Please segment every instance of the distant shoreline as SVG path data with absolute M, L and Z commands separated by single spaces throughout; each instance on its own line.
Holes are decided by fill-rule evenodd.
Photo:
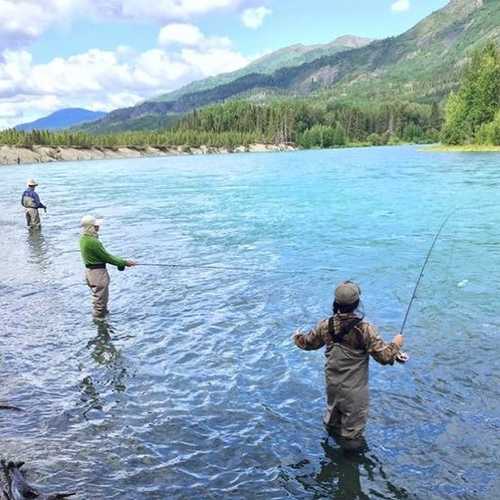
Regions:
M 0 165 L 16 165 L 70 161 L 119 159 L 187 155 L 202 155 L 213 154 L 277 152 L 294 151 L 299 148 L 290 144 L 263 144 L 259 143 L 246 146 L 241 146 L 231 149 L 224 147 L 209 147 L 205 146 L 195 147 L 180 146 L 162 147 L 120 147 L 114 148 L 92 147 L 85 148 L 50 146 L 19 147 L 15 146 L 0 146 Z
M 239 146 L 234 148 L 205 146 L 196 147 L 180 146 L 153 147 L 149 146 L 126 146 L 113 148 L 107 147 L 34 146 L 30 147 L 6 146 L 0 146 L 0 165 L 7 166 L 59 162 L 102 160 L 191 155 L 229 154 L 234 153 L 258 153 L 296 151 L 302 148 L 290 143 L 272 144 L 257 143 L 246 146 Z M 493 152 L 500 153 L 500 146 L 482 146 L 478 145 L 450 146 L 436 144 L 431 146 L 423 145 L 421 151 L 426 152 L 458 153 L 477 152 Z M 350 144 L 333 149 L 379 147 L 371 144 L 360 143 L 358 144 Z M 405 145 L 403 143 L 390 146 Z
M 469 153 L 478 152 L 476 153 L 487 152 L 493 152 L 500 153 L 500 146 L 484 145 L 467 145 L 459 146 L 443 145 L 439 144 L 424 149 L 424 151 L 435 152 L 451 153 L 456 152 L 460 153 L 462 152 Z

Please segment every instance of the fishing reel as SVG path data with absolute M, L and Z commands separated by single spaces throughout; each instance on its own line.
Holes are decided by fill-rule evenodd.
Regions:
M 395 360 L 395 361 L 401 364 L 404 364 L 409 361 L 410 357 L 409 356 L 406 352 L 400 352 L 396 355 Z

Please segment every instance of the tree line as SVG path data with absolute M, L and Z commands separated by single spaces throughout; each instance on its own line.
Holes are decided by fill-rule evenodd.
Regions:
M 447 101 L 445 111 L 445 120 L 441 137 L 443 143 L 453 145 L 461 145 L 472 144 L 500 146 L 500 52 L 492 41 L 474 53 L 470 62 L 465 69 L 463 75 L 459 89 L 451 93 Z
M 360 107 L 352 104 L 316 98 L 280 100 L 265 105 L 242 101 L 235 101 L 206 107 L 191 113 L 176 125 L 178 130 L 209 131 L 215 133 L 234 131 L 255 133 L 268 143 L 295 143 L 305 148 L 341 146 L 348 144 L 365 143 L 384 144 L 401 141 L 410 142 L 426 142 L 435 141 L 439 134 L 442 122 L 442 114 L 437 103 L 430 105 L 422 105 L 410 103 L 399 103 Z
M 143 131 L 126 132 L 107 134 L 90 134 L 82 132 L 75 132 L 63 131 L 59 132 L 39 131 L 35 130 L 30 132 L 18 131 L 14 129 L 0 131 L 0 144 L 30 148 L 34 146 L 63 147 L 88 148 L 105 148 L 116 149 L 123 147 L 143 148 L 147 147 L 168 148 L 179 146 L 194 147 L 205 145 L 210 147 L 229 148 L 234 148 L 238 146 L 246 146 L 259 142 L 260 138 L 257 134 L 234 132 L 225 132 L 217 134 L 202 131 L 184 130 Z
M 363 143 L 376 145 L 400 142 L 426 142 L 435 141 L 440 129 L 442 119 L 438 104 L 424 105 L 405 103 L 388 104 L 375 107 L 358 107 L 351 104 L 309 99 L 290 99 L 261 104 L 244 101 L 233 101 L 196 110 L 182 118 L 170 128 L 156 131 L 137 131 L 102 134 L 91 134 L 76 130 L 59 131 L 55 132 L 41 131 L 24 132 L 13 129 L 0 131 L 0 143 L 28 147 L 36 145 L 55 146 L 96 147 L 145 146 L 166 147 L 183 145 L 193 147 L 203 145 L 229 148 L 261 142 L 269 144 L 293 143 L 305 148 L 342 146 Z

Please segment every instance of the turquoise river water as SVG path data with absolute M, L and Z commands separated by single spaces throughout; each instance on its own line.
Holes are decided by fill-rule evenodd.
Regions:
M 25 413 L 0 412 L 0 456 L 26 461 L 30 479 L 51 490 L 76 490 L 80 499 L 257 498 L 347 498 L 500 499 L 500 209 L 500 156 L 492 154 L 443 154 L 423 152 L 412 146 L 269 154 L 184 157 L 6 167 L 0 168 L 0 402 L 21 406 Z M 329 315 L 334 287 L 339 280 L 351 278 L 362 284 L 365 313 L 388 340 L 398 331 L 426 253 L 441 221 L 456 208 L 434 249 L 409 318 L 405 347 L 412 359 L 406 366 L 382 367 L 371 361 L 371 413 L 366 435 L 369 447 L 365 454 L 346 456 L 324 432 L 321 421 L 324 405 L 323 352 L 301 352 L 289 340 L 295 328 L 307 328 Z M 146 263 L 193 265 L 185 269 L 138 267 L 121 273 L 111 269 L 111 314 L 107 325 L 94 325 L 78 247 L 80 217 L 89 212 L 105 218 L 101 239 L 111 252 Z M 27 177 L 38 179 L 41 198 L 49 207 L 41 234 L 28 234 L 19 200 Z M 240 267 L 232 271 L 198 266 Z

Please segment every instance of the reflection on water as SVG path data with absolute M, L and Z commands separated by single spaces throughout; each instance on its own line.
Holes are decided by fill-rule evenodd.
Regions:
M 115 332 L 111 324 L 106 321 L 95 321 L 97 331 L 97 335 L 87 343 L 87 347 L 96 366 L 104 368 L 95 375 L 85 375 L 81 382 L 81 399 L 85 404 L 85 409 L 84 414 L 86 417 L 90 410 L 103 410 L 104 404 L 99 388 L 101 385 L 106 392 L 109 386 L 114 393 L 121 393 L 126 391 L 126 382 L 128 377 L 128 373 L 124 360 L 120 351 L 114 344 L 112 338 Z
M 89 411 L 94 410 L 98 410 L 103 411 L 103 405 L 100 396 L 96 388 L 93 380 L 91 376 L 85 376 L 81 382 L 81 388 L 82 392 L 81 396 L 81 400 L 84 404 L 84 409 L 83 414 L 86 419 Z
M 122 365 L 122 359 L 120 351 L 115 346 L 112 341 L 112 335 L 115 333 L 113 327 L 106 321 L 95 321 L 97 328 L 97 334 L 95 338 L 89 341 L 87 346 L 91 351 L 92 357 L 97 364 L 108 367 L 112 373 L 116 374 L 118 370 L 120 374 L 117 378 L 122 378 L 123 374 L 126 374 L 126 370 Z M 124 390 L 126 386 L 114 385 L 117 390 Z
M 385 472 L 382 464 L 375 454 L 368 449 L 361 451 L 348 451 L 336 445 L 330 437 L 322 441 L 321 446 L 324 452 L 324 457 L 320 459 L 318 465 L 314 465 L 308 460 L 303 460 L 287 467 L 293 472 L 281 474 L 286 482 L 296 481 L 302 485 L 303 491 L 310 493 L 313 498 L 332 498 L 338 500 L 351 500 L 355 499 L 368 500 L 374 497 L 398 499 L 407 499 L 412 497 L 405 488 L 399 487 L 392 483 Z M 374 488 L 373 483 L 376 477 L 382 478 L 385 483 L 385 489 L 377 492 Z M 389 497 L 383 494 L 384 490 L 390 493 Z
M 51 261 L 48 244 L 40 228 L 29 228 L 27 231 L 27 242 L 29 253 L 29 261 L 39 266 L 41 271 L 45 271 L 49 268 Z

